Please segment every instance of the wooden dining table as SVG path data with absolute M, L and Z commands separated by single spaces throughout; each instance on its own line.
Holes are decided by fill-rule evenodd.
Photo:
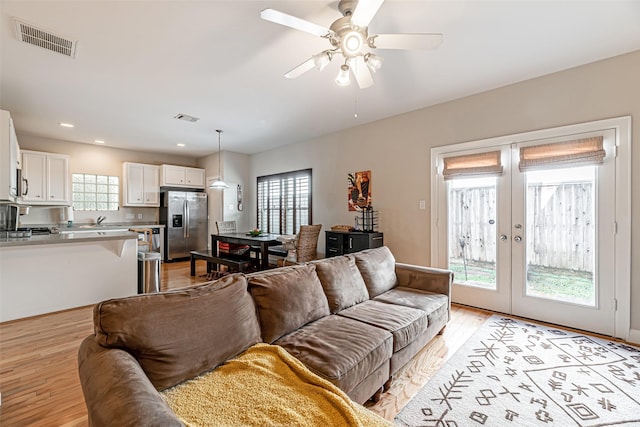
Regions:
M 260 269 L 264 270 L 269 268 L 268 251 L 269 246 L 282 244 L 277 239 L 278 235 L 265 233 L 258 236 L 253 236 L 247 232 L 237 232 L 235 233 L 227 233 L 211 234 L 211 248 L 213 255 L 217 257 L 219 256 L 218 247 L 218 242 L 255 246 L 260 246 Z

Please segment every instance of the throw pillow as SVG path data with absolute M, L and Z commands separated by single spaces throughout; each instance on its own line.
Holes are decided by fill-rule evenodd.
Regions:
M 361 273 L 371 299 L 393 288 L 397 285 L 397 277 L 395 271 L 395 259 L 392 253 L 385 245 L 378 248 L 365 250 L 354 254 L 357 266 Z
M 253 274 L 249 276 L 249 288 L 257 306 L 263 342 L 272 343 L 281 337 L 313 321 L 330 314 L 328 304 L 314 266 L 309 264 L 282 268 Z
M 351 255 L 346 256 L 332 257 L 313 262 L 328 301 L 331 313 L 336 313 L 342 310 L 369 299 L 368 292 L 361 274 L 356 265 L 355 258 Z
M 161 390 L 172 386 L 209 370 L 242 352 L 252 345 L 260 341 L 260 332 L 254 304 L 247 290 L 247 280 L 242 274 L 232 274 L 214 282 L 199 286 L 161 293 L 147 294 L 101 302 L 94 308 L 94 323 L 97 342 L 103 346 L 124 349 L 136 358 L 156 389 Z

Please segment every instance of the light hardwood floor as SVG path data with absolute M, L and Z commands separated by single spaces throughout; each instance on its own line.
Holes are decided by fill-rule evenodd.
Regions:
M 80 342 L 87 336 L 93 333 L 92 322 L 92 307 L 84 307 L 76 309 L 0 324 L 0 390 L 1 394 L 0 417 L 0 426 L 87 426 L 86 410 L 77 372 L 77 353 Z M 455 351 L 465 342 L 492 313 L 461 306 L 454 306 L 451 319 L 443 335 L 435 338 L 397 375 L 390 388 L 376 404 L 367 405 L 370 409 L 391 420 Z M 162 264 L 162 290 L 184 287 L 205 281 L 204 263 L 199 263 L 196 278 L 189 277 L 189 262 Z

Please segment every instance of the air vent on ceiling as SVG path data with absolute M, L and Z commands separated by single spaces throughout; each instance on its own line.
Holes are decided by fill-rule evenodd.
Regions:
M 14 18 L 18 40 L 73 58 L 75 58 L 77 42 L 64 35 L 56 34 L 51 31 L 20 20 L 16 18 Z
M 195 122 L 199 120 L 199 118 L 185 114 L 177 114 L 174 118 L 185 121 L 191 122 Z

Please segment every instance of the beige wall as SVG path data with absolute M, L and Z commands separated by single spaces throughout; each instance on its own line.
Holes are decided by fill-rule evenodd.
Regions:
M 122 179 L 122 162 L 134 162 L 159 165 L 164 163 L 185 166 L 196 166 L 196 159 L 187 157 L 156 153 L 143 152 L 113 148 L 99 145 L 77 143 L 33 136 L 18 133 L 18 139 L 21 149 L 70 155 L 69 168 L 71 173 L 91 173 L 118 176 Z M 74 212 L 74 219 L 75 223 L 83 223 L 94 222 L 98 215 L 106 215 L 106 223 L 138 221 L 154 223 L 158 221 L 158 208 L 128 208 L 122 207 L 116 212 Z M 42 224 L 61 224 L 66 223 L 65 210 L 61 208 L 41 207 L 32 207 L 29 214 L 21 217 L 21 225 Z M 126 214 L 134 214 L 134 220 L 127 219 Z M 138 215 L 142 215 L 142 219 L 138 219 Z
M 246 205 L 248 199 L 256 196 L 248 192 L 247 185 L 250 181 L 250 156 L 238 153 L 223 151 L 220 162 L 222 169 L 224 181 L 230 188 L 222 190 L 207 190 L 209 197 L 209 229 L 215 233 L 215 220 L 236 221 L 238 230 L 247 230 L 253 227 L 250 221 L 250 215 Z M 201 158 L 197 161 L 198 167 L 205 168 L 207 180 L 210 181 L 220 175 L 218 168 L 218 153 Z M 237 210 L 237 185 L 242 185 L 243 191 L 244 207 L 242 211 Z M 220 210 L 222 205 L 225 211 Z
M 354 215 L 346 210 L 346 176 L 349 171 L 372 170 L 373 207 L 380 211 L 380 229 L 385 235 L 385 242 L 392 250 L 399 261 L 427 265 L 430 261 L 430 148 L 439 146 L 601 119 L 631 115 L 633 120 L 640 118 L 640 50 L 636 52 L 538 78 L 357 127 L 312 140 L 254 155 L 251 160 L 253 176 L 313 167 L 313 222 L 323 224 L 326 231 L 333 224 L 352 224 Z M 640 183 L 640 149 L 632 142 L 632 324 L 632 329 L 640 329 Z M 632 141 L 640 141 L 640 127 L 634 126 Z M 420 199 L 427 200 L 427 210 L 418 209 Z M 255 199 L 251 201 L 252 220 L 255 224 Z M 251 184 L 255 192 L 255 177 Z
M 96 144 L 85 144 L 26 135 L 18 134 L 18 139 L 21 149 L 40 151 L 70 155 L 70 173 L 90 173 L 114 175 L 122 176 L 122 162 L 133 162 L 158 165 L 167 164 L 196 167 L 196 159 L 192 157 L 120 149 Z

